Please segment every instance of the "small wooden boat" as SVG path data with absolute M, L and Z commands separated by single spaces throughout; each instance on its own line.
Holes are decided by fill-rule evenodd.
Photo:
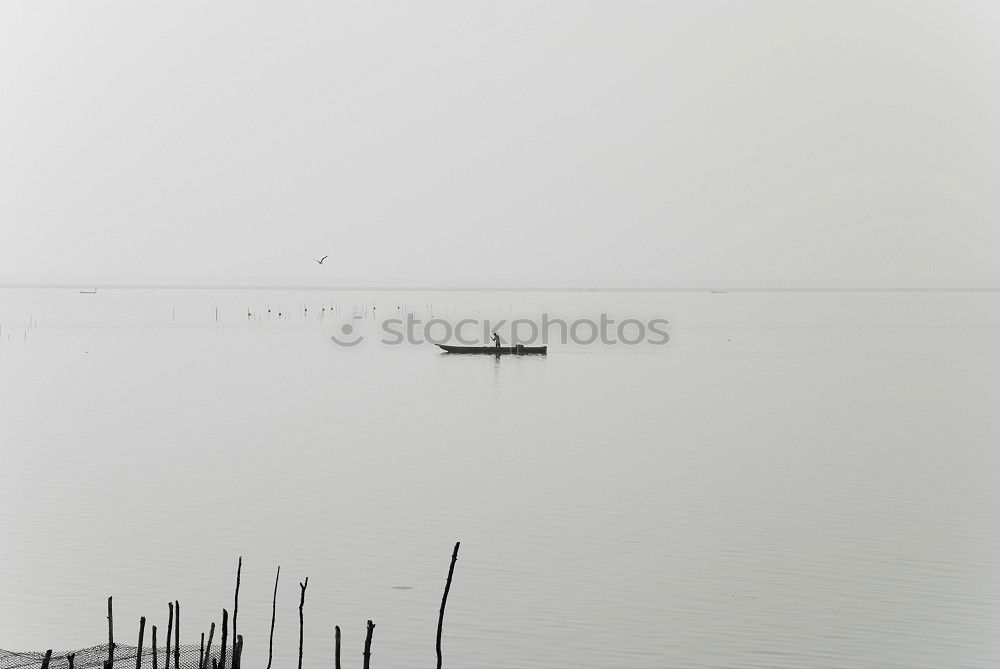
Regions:
M 458 346 L 438 344 L 439 347 L 448 353 L 461 354 L 504 355 L 546 355 L 547 351 L 547 346 L 527 346 L 519 345 L 512 347 L 480 346 Z

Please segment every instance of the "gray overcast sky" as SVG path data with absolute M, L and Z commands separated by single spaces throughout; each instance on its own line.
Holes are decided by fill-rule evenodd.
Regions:
M 5 0 L 0 9 L 0 281 L 119 280 L 511 283 L 566 283 L 604 279 L 659 285 L 1000 285 L 1000 186 L 1000 3 L 996 2 L 336 2 L 104 2 Z M 330 252 L 323 268 L 311 259 Z

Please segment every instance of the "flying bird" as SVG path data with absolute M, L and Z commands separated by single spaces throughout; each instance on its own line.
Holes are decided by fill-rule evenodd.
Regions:
M 315 261 L 319 264 L 323 264 L 324 260 L 329 257 L 329 254 L 328 254 L 326 255 L 325 255 L 321 258 Z

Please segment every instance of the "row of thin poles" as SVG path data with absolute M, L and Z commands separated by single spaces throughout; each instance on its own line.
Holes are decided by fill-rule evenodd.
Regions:
M 216 626 L 214 621 L 210 624 L 206 647 L 206 635 L 202 631 L 197 669 L 209 669 L 209 658 L 212 669 L 226 669 L 226 658 L 230 635 L 228 609 L 222 609 L 222 618 L 219 657 L 210 657 Z M 171 636 L 173 640 L 173 669 L 180 669 L 180 602 L 168 603 L 168 623 L 165 647 L 165 669 L 171 669 Z M 243 636 L 237 633 L 238 605 L 242 566 L 242 556 L 238 562 L 232 621 L 231 656 L 229 669 L 241 669 L 243 645 Z M 442 635 L 444 614 L 460 544 L 458 541 L 454 547 L 440 608 L 436 639 L 437 669 L 442 668 Z M 104 669 L 114 669 L 115 653 L 113 614 L 113 597 L 108 597 L 107 606 L 108 636 L 108 655 L 103 664 Z M 305 599 L 308 577 L 300 584 L 298 669 L 302 669 L 304 644 L 304 611 Z M 272 609 L 272 615 L 269 640 L 267 669 L 271 669 L 273 657 L 273 645 L 276 616 L 276 603 L 280 568 L 279 564 L 276 573 Z M 375 625 L 372 620 L 368 620 L 363 655 L 363 669 L 370 669 L 371 647 Z M 135 669 L 142 669 L 143 647 L 146 619 L 140 616 Z M 335 625 L 334 669 L 341 669 L 341 628 Z M 151 629 L 152 643 L 152 669 L 158 669 L 158 655 L 157 626 L 153 625 Z M 50 648 L 43 657 L 41 669 L 49 669 L 52 653 Z M 74 669 L 75 652 L 66 656 L 70 669 Z

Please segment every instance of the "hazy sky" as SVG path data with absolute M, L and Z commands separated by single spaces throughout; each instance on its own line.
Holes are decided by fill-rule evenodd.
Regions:
M 193 2 L 4 0 L 0 10 L 0 281 L 83 279 L 485 283 L 522 281 L 560 283 L 609 279 L 666 285 L 1000 285 L 1000 131 L 1000 2 L 476 2 Z M 311 259 L 330 252 L 322 268 Z

